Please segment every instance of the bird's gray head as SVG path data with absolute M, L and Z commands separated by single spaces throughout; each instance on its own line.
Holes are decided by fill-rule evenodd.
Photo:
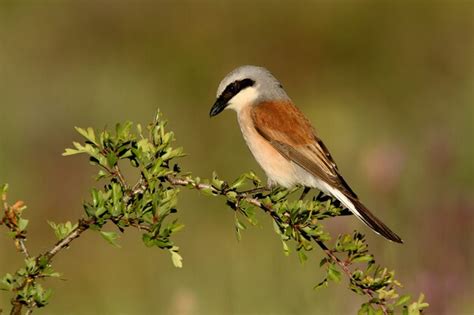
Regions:
M 244 107 L 251 105 L 257 104 L 262 101 L 275 100 L 287 100 L 289 99 L 278 80 L 265 68 L 256 66 L 246 65 L 235 69 L 226 76 L 220 83 L 217 92 L 217 99 L 210 112 L 210 117 L 215 116 L 227 108 L 233 109 L 238 112 Z

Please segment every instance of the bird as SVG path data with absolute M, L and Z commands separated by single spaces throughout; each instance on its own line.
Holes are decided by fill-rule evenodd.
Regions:
M 268 178 L 268 186 L 273 187 L 278 185 L 288 189 L 298 185 L 305 187 L 305 191 L 314 188 L 335 198 L 359 219 L 376 233 L 391 241 L 398 243 L 403 243 L 402 239 L 364 206 L 355 193 L 341 175 L 335 162 L 328 149 L 319 137 L 309 120 L 294 104 L 285 91 L 281 83 L 264 67 L 249 65 L 244 65 L 235 69 L 225 76 L 220 83 L 217 90 L 216 100 L 210 111 L 210 117 L 214 117 L 226 109 L 233 109 L 237 114 L 237 119 L 244 139 L 254 157 Z

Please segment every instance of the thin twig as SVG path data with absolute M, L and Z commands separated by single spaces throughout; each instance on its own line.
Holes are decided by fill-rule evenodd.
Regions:
M 15 240 L 18 242 L 18 246 L 20 250 L 25 256 L 26 258 L 30 258 L 30 256 L 27 248 L 24 241 L 26 241 L 22 238 L 20 239 L 18 238 Z
M 62 249 L 68 247 L 71 242 L 75 239 L 77 238 L 93 224 L 94 224 L 94 220 L 93 219 L 89 220 L 80 219 L 78 222 L 77 227 L 70 232 L 65 238 L 59 241 L 49 250 L 40 256 L 46 257 L 49 261 Z
M 116 177 L 125 190 L 129 189 L 126 181 L 118 165 L 117 164 L 114 168 L 114 171 L 108 171 L 112 173 L 110 174 L 115 176 L 117 176 Z

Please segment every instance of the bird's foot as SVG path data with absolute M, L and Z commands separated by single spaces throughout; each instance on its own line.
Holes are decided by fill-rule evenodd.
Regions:
M 340 208 L 342 209 L 340 213 L 340 216 L 349 216 L 354 214 L 348 209 L 344 206 L 342 205 L 340 201 L 336 199 L 331 196 L 324 193 L 320 191 L 319 194 L 314 196 L 313 201 L 324 202 L 331 200 L 331 202 L 335 207 Z
M 268 188 L 266 187 L 259 187 L 255 188 L 249 190 L 243 191 L 240 193 L 245 194 L 251 195 L 254 194 L 261 193 L 268 190 Z
M 299 199 L 299 200 L 303 200 L 309 192 L 312 189 L 309 187 L 304 187 L 304 189 Z

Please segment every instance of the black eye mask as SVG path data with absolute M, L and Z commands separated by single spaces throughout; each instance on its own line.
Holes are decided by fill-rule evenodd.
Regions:
M 228 85 L 217 99 L 210 111 L 210 115 L 211 117 L 216 115 L 223 111 L 226 107 L 231 99 L 241 91 L 246 88 L 254 85 L 256 83 L 252 79 L 246 78 L 248 79 L 238 80 L 233 82 Z

